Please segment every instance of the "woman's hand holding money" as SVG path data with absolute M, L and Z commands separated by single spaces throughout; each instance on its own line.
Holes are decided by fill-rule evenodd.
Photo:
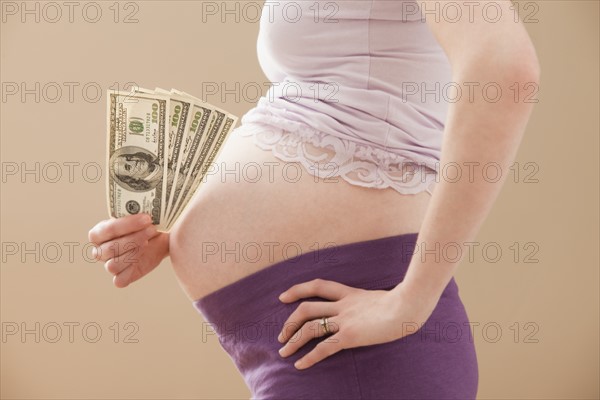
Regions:
M 116 287 L 122 288 L 146 275 L 159 265 L 162 260 L 169 254 L 169 234 L 157 231 L 148 214 L 137 214 L 119 218 L 113 218 L 99 222 L 88 233 L 90 242 L 97 246 L 93 249 L 95 259 L 105 262 L 105 269 L 114 276 L 113 282 Z

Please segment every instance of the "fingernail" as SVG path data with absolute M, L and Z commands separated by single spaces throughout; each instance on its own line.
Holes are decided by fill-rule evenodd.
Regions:
M 93 247 L 92 250 L 92 257 L 93 259 L 97 259 L 97 256 L 98 252 L 96 247 Z
M 284 292 L 280 294 L 279 297 L 280 300 L 285 300 L 285 299 L 287 296 L 287 292 Z
M 300 368 L 301 368 L 303 364 L 302 360 L 297 360 L 294 364 L 295 367 L 299 369 Z
M 141 214 L 142 216 L 142 221 L 145 223 L 151 223 L 152 221 L 151 215 L 143 213 L 145 214 Z
M 284 352 L 285 346 L 281 348 L 280 348 L 278 352 L 279 352 L 280 356 L 284 357 L 282 356 L 284 356 Z

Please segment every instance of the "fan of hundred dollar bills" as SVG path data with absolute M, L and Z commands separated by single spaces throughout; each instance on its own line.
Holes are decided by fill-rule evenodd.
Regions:
M 185 208 L 202 181 L 209 167 L 218 154 L 227 136 L 234 128 L 239 118 L 192 96 L 174 89 L 168 91 L 158 88 L 154 90 L 138 89 L 130 92 L 108 91 L 108 172 L 107 177 L 109 214 L 116 218 L 139 213 L 148 213 L 159 231 L 168 231 Z

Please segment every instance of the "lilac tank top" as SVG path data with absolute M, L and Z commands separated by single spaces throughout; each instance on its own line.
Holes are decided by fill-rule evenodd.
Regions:
M 254 135 L 256 144 L 265 149 L 271 149 L 278 158 L 302 163 L 310 173 L 325 178 L 341 177 L 351 183 L 366 187 L 383 188 L 391 187 L 403 194 L 414 194 L 425 190 L 431 193 L 436 182 L 444 125 L 448 104 L 442 91 L 451 81 L 451 67 L 444 52 L 429 29 L 417 2 L 398 0 L 318 1 L 314 0 L 292 1 L 266 1 L 262 11 L 257 47 L 260 65 L 272 85 L 265 96 L 243 116 L 240 134 Z M 262 125 L 263 129 L 244 129 L 244 124 L 253 125 Z

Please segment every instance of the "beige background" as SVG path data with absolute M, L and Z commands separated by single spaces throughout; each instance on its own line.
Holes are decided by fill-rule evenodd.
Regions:
M 40 343 L 36 343 L 34 334 L 5 336 L 1 345 L 1 398 L 249 398 L 249 394 L 237 370 L 214 336 L 202 339 L 203 322 L 177 284 L 167 260 L 148 277 L 126 289 L 115 289 L 101 264 L 86 262 L 81 253 L 89 227 L 107 217 L 104 178 L 90 183 L 82 177 L 82 166 L 89 163 L 105 166 L 105 95 L 97 103 L 84 99 L 81 89 L 88 82 L 103 88 L 132 81 L 144 87 L 174 87 L 201 96 L 203 80 L 229 84 L 266 81 L 257 62 L 255 47 L 258 23 L 229 20 L 223 24 L 216 18 L 201 22 L 202 2 L 140 1 L 134 24 L 114 23 L 111 2 L 98 2 L 103 12 L 100 22 L 88 23 L 82 17 L 82 1 L 69 24 L 66 7 L 58 23 L 6 15 L 1 28 L 1 80 L 4 84 L 25 82 L 29 88 L 55 82 L 63 88 L 62 97 L 53 104 L 51 87 L 38 104 L 30 94 L 22 102 L 19 95 L 9 96 L 1 102 L 1 154 L 4 171 L 12 166 L 31 168 L 40 163 L 40 183 L 33 174 L 9 176 L 2 182 L 1 229 L 4 259 L 1 268 L 1 318 L 4 331 L 24 322 L 29 330 L 40 324 Z M 479 399 L 570 398 L 599 398 L 598 138 L 599 9 L 596 1 L 540 1 L 535 23 L 526 24 L 536 46 L 542 66 L 542 90 L 517 159 L 525 174 L 524 162 L 536 163 L 538 183 L 508 182 L 477 240 L 482 243 L 497 242 L 504 252 L 499 263 L 487 262 L 478 252 L 474 261 L 461 264 L 456 276 L 471 320 L 480 324 L 475 333 L 480 369 Z M 224 103 L 217 95 L 206 99 L 240 116 L 248 110 L 256 99 L 235 99 L 230 95 Z M 73 182 L 69 182 L 67 166 L 62 167 L 62 179 L 51 184 L 56 171 L 52 165 L 75 162 Z M 92 322 L 101 328 L 102 336 L 95 344 L 86 342 L 96 334 L 92 327 L 84 338 L 81 327 Z M 127 321 L 140 328 L 133 336 L 139 343 L 124 343 Z M 31 253 L 21 260 L 24 248 L 34 249 L 39 242 L 39 263 Z M 65 82 L 77 82 L 72 103 Z M 76 242 L 74 259 L 70 260 L 66 242 Z M 62 327 L 62 337 L 50 344 L 56 333 L 53 323 Z M 516 241 L 520 250 L 515 263 L 510 246 Z M 524 262 L 535 246 L 537 263 Z M 72 344 L 66 323 L 76 323 Z M 502 328 L 502 335 L 496 342 L 494 326 Z M 115 322 L 119 323 L 117 344 L 114 340 Z M 87 169 L 89 181 L 94 178 L 95 169 Z M 121 8 L 120 19 L 133 10 Z M 92 87 L 87 96 L 96 97 Z

